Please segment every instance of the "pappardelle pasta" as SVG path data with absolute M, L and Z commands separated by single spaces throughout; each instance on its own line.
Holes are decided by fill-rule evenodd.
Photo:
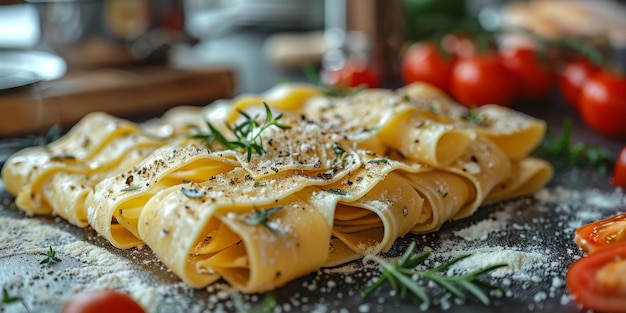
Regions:
M 114 246 L 123 249 L 146 245 L 185 283 L 200 288 L 223 278 L 241 292 L 265 292 L 322 267 L 333 266 L 390 249 L 396 239 L 405 235 L 434 232 L 446 222 L 470 216 L 483 204 L 534 193 L 551 179 L 553 171 L 549 163 L 528 155 L 540 143 L 546 128 L 545 122 L 506 108 L 493 105 L 469 110 L 455 103 L 439 90 L 419 82 L 396 90 L 368 89 L 343 97 L 326 96 L 313 85 L 281 84 L 261 95 L 247 95 L 201 107 L 176 107 L 154 121 L 139 125 L 102 113 L 88 114 L 62 138 L 46 146 L 24 149 L 11 157 L 1 171 L 6 189 L 16 197 L 16 206 L 30 214 L 55 214 L 80 227 L 92 227 Z

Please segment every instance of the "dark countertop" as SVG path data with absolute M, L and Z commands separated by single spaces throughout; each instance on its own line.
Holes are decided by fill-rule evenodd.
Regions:
M 569 312 L 583 312 L 569 298 L 563 282 L 568 266 L 582 254 L 573 241 L 573 227 L 626 210 L 626 197 L 623 191 L 609 186 L 608 177 L 591 170 L 559 169 L 554 179 L 547 188 L 548 197 L 525 197 L 483 207 L 471 217 L 459 221 L 447 223 L 440 231 L 426 235 L 413 235 L 399 239 L 388 255 L 397 255 L 404 250 L 410 241 L 417 241 L 420 252 L 425 247 L 432 247 L 435 260 L 451 253 L 456 245 L 460 248 L 481 249 L 488 247 L 495 251 L 503 249 L 539 254 L 542 261 L 536 266 L 536 276 L 528 279 L 516 279 L 513 272 L 503 277 L 488 278 L 491 282 L 505 287 L 504 297 L 492 297 L 493 303 L 485 307 L 471 296 L 461 305 L 437 288 L 431 289 L 434 301 L 427 312 Z M 149 286 L 152 297 L 160 302 L 154 312 L 200 312 L 200 308 L 233 311 L 232 304 L 223 293 L 223 283 L 203 289 L 191 289 L 179 283 L 178 279 L 158 262 L 148 249 L 117 250 L 90 229 L 80 229 L 54 217 L 28 217 L 15 207 L 12 197 L 2 190 L 0 194 L 0 217 L 19 221 L 32 220 L 41 225 L 50 225 L 76 238 L 87 242 L 128 263 L 134 280 Z M 378 312 L 383 311 L 406 312 L 425 311 L 424 307 L 409 300 L 390 295 L 388 285 L 364 300 L 359 294 L 377 272 L 360 266 L 360 260 L 350 263 L 356 270 L 345 267 L 331 271 L 323 270 L 297 280 L 272 292 L 276 298 L 278 311 L 361 312 Z M 10 293 L 22 296 L 31 312 L 58 312 L 64 298 L 75 291 L 77 283 L 84 287 L 89 283 L 78 281 L 74 275 L 52 275 L 51 272 L 64 273 L 76 268 L 86 268 L 90 264 L 71 256 L 60 254 L 61 262 L 47 266 L 38 264 L 39 256 L 31 251 L 19 252 L 11 250 L 11 240 L 31 240 L 1 235 L 5 230 L 0 230 L 0 237 L 7 239 L 9 243 L 0 243 L 0 285 L 8 289 Z M 574 127 L 574 141 L 597 144 L 605 147 L 615 154 L 626 144 L 625 140 L 603 138 L 590 131 L 576 115 L 573 109 L 565 105 L 556 95 L 549 103 L 520 106 L 516 108 L 548 121 L 550 128 L 559 133 L 565 118 L 570 119 Z M 507 216 L 501 222 L 499 229 L 489 233 L 486 240 L 466 241 L 454 233 L 486 220 L 493 220 L 502 215 Z M 0 140 L 0 156 L 3 160 L 17 148 L 25 144 L 36 144 L 42 137 L 33 136 Z M 237 92 L 259 92 L 274 84 L 283 75 L 274 73 L 270 80 L 262 80 Z M 0 304 L 0 312 L 26 312 L 20 304 Z M 259 303 L 264 295 L 244 295 L 244 302 Z M 561 188 L 568 191 L 562 199 L 558 197 Z M 42 289 L 52 296 L 42 300 Z M 586 202 L 590 194 L 598 199 Z M 291 73 L 296 80 L 301 76 Z M 46 243 L 39 244 L 45 249 Z

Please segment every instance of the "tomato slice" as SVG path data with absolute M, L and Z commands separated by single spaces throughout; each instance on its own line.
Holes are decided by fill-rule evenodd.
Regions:
M 131 297 L 127 294 L 112 290 L 96 290 L 78 294 L 68 299 L 65 304 L 62 310 L 62 313 L 104 313 L 108 312 L 141 313 L 145 313 L 145 310 Z
M 626 188 L 626 145 L 621 150 L 616 161 L 612 178 L 611 182 L 614 186 L 619 187 Z
M 576 261 L 569 267 L 566 279 L 568 289 L 576 301 L 585 307 L 592 310 L 602 312 L 622 313 L 626 312 L 626 243 L 621 243 L 599 249 L 595 252 Z
M 575 235 L 575 242 L 582 248 L 584 252 L 590 254 L 599 248 L 606 246 L 624 242 L 626 242 L 626 212 L 614 216 L 591 223 L 583 226 L 576 230 Z

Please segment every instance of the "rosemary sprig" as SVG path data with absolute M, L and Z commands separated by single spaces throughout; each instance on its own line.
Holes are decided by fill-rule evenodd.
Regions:
M 231 294 L 231 299 L 236 309 L 236 313 L 268 313 L 273 312 L 276 305 L 276 300 L 273 294 L 268 294 L 263 300 L 263 301 L 252 307 L 246 307 L 242 298 L 241 294 L 236 292 Z
M 253 117 L 242 111 L 238 112 L 246 119 L 239 124 L 233 126 L 225 124 L 237 140 L 229 140 L 207 120 L 207 125 L 209 129 L 210 133 L 198 133 L 191 135 L 191 137 L 206 140 L 207 146 L 211 147 L 215 141 L 219 142 L 224 148 L 231 150 L 244 149 L 247 155 L 247 161 L 250 162 L 253 151 L 259 155 L 264 155 L 266 151 L 263 145 L 261 134 L 269 127 L 274 126 L 283 129 L 291 129 L 289 125 L 280 124 L 279 120 L 283 117 L 282 113 L 275 117 L 266 102 L 262 102 L 265 108 L 266 118 L 264 124 L 259 124 L 258 119 L 260 118 L 259 114 Z
M 507 266 L 507 264 L 498 264 L 487 266 L 467 274 L 450 276 L 439 274 L 454 264 L 470 256 L 468 255 L 456 258 L 436 267 L 426 270 L 420 270 L 414 269 L 421 264 L 429 257 L 430 253 L 426 252 L 414 256 L 415 242 L 411 242 L 408 248 L 398 261 L 390 263 L 374 255 L 366 255 L 363 260 L 364 263 L 372 261 L 378 263 L 382 274 L 374 283 L 361 293 L 361 297 L 366 297 L 386 281 L 389 281 L 393 289 L 402 297 L 406 297 L 407 291 L 424 303 L 429 304 L 430 300 L 428 295 L 426 289 L 413 279 L 413 277 L 420 277 L 431 280 L 451 293 L 458 298 L 465 299 L 464 289 L 476 297 L 485 305 L 489 304 L 489 298 L 481 288 L 497 289 L 498 288 L 480 280 L 478 276 L 501 267 Z
M 560 161 L 564 161 L 567 166 L 574 167 L 589 167 L 597 169 L 603 175 L 607 173 L 608 168 L 613 161 L 610 156 L 610 153 L 604 148 L 597 145 L 592 145 L 580 143 L 572 144 L 572 120 L 566 119 L 563 124 L 563 128 L 559 138 L 555 137 L 551 130 L 548 130 L 545 140 L 539 148 L 537 152 L 542 155 L 555 157 Z
M 55 249 L 51 246 L 49 246 L 49 250 L 46 252 L 42 252 L 38 254 L 46 257 L 44 259 L 40 261 L 40 264 L 47 264 L 53 262 L 59 262 L 62 260 L 57 257 L 56 258 L 56 253 Z
M 263 225 L 268 228 L 267 222 L 270 220 L 268 219 L 283 208 L 282 206 L 276 206 L 267 209 L 261 210 L 254 208 L 253 211 L 253 216 L 252 216 L 244 221 L 249 225 Z

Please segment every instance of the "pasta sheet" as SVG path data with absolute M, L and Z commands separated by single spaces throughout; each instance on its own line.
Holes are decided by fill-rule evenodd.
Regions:
M 16 199 L 17 207 L 31 214 L 56 214 L 81 227 L 90 226 L 119 249 L 148 245 L 164 264 L 189 285 L 199 288 L 223 278 L 242 292 L 269 291 L 325 266 L 333 266 L 390 249 L 396 239 L 407 235 L 434 232 L 448 221 L 471 216 L 481 205 L 533 193 L 549 181 L 553 173 L 549 163 L 528 155 L 540 142 L 545 131 L 545 122 L 512 110 L 494 105 L 467 110 L 430 85 L 417 83 L 396 90 L 366 89 L 343 97 L 329 96 L 313 85 L 282 84 L 261 95 L 245 95 L 202 108 L 182 107 L 173 109 L 160 118 L 141 125 L 100 113 L 91 113 L 58 140 L 46 146 L 24 149 L 10 158 L 1 172 L 6 188 Z

